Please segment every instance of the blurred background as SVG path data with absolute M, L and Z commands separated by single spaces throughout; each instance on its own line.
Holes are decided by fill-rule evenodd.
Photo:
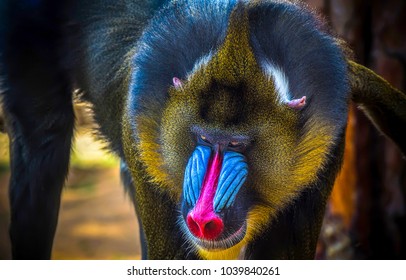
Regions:
M 336 182 L 320 238 L 318 257 L 336 259 L 406 259 L 406 216 L 405 209 L 406 187 L 406 162 L 393 143 L 386 139 L 373 127 L 360 110 L 352 106 L 348 124 L 344 165 L 340 175 Z M 337 35 L 346 41 L 354 53 L 354 60 L 372 69 L 402 91 L 406 92 L 406 0 L 307 0 L 307 2 L 323 16 Z M 406 127 L 399 129 L 399 133 L 406 133 Z
M 374 128 L 359 109 L 351 105 L 347 137 L 344 165 L 335 186 L 328 207 L 319 241 L 316 258 L 321 259 L 406 259 L 406 161 L 395 146 Z M 129 198 L 124 192 L 120 184 L 118 160 L 104 150 L 103 143 L 95 141 L 92 132 L 93 124 L 86 105 L 77 103 L 76 110 L 78 118 L 75 144 L 72 155 L 71 168 L 63 194 L 58 227 L 55 239 L 53 254 L 53 259 L 140 259 L 140 251 L 137 220 Z M 406 93 L 406 0 L 305 0 L 309 5 L 327 21 L 333 33 L 345 40 L 353 51 L 355 60 L 372 69 L 402 91 Z M 8 200 L 7 196 L 9 175 L 8 154 L 8 140 L 6 134 L 0 132 L 0 259 L 10 259 L 10 247 L 7 230 L 8 224 Z M 406 133 L 406 128 L 399 128 L 400 133 Z

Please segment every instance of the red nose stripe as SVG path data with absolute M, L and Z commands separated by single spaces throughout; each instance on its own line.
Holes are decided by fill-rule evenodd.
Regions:
M 195 236 L 203 239 L 212 240 L 218 237 L 222 233 L 224 226 L 222 219 L 215 214 L 214 209 L 213 202 L 217 187 L 222 165 L 223 157 L 218 148 L 214 151 L 214 155 L 210 159 L 203 182 L 199 198 L 193 210 L 188 214 L 186 222 L 190 230 Z

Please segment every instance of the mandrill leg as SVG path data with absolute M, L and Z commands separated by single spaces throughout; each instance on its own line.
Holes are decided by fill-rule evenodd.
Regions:
M 9 111 L 7 117 L 9 121 L 8 126 L 11 141 L 10 146 L 11 161 L 10 196 L 11 215 L 10 234 L 12 245 L 12 258 L 17 259 L 49 259 L 51 255 L 52 245 L 57 223 L 61 192 L 68 169 L 71 141 L 74 120 L 73 111 L 69 103 L 63 104 L 61 103 L 51 109 L 48 113 L 54 115 L 52 120 L 42 121 L 38 119 L 34 121 L 25 114 L 25 109 L 21 112 Z M 8 107 L 16 100 L 7 100 Z
M 2 37 L 5 43 L 2 58 L 4 64 L 2 70 L 5 75 L 3 101 L 10 141 L 11 166 L 10 193 L 11 216 L 10 233 L 12 245 L 12 255 L 14 259 L 47 259 L 51 257 L 53 239 L 56 228 L 62 187 L 64 183 L 68 168 L 74 122 L 74 115 L 72 101 L 72 90 L 67 68 L 60 60 L 60 43 L 62 36 L 62 20 L 60 3 L 53 1 L 7 1 L 8 16 L 1 19 L 9 29 Z

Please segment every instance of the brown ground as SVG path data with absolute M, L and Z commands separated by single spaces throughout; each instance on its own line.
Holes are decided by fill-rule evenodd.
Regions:
M 140 250 L 138 234 L 138 223 L 130 200 L 121 187 L 117 160 L 106 156 L 102 151 L 100 143 L 94 142 L 89 133 L 79 134 L 75 149 L 76 153 L 73 157 L 71 170 L 63 195 L 58 226 L 53 249 L 53 259 L 140 259 Z M 9 210 L 7 194 L 8 188 L 9 171 L 7 165 L 7 140 L 5 135 L 1 133 L 0 138 L 0 259 L 10 259 L 10 245 L 7 231 Z

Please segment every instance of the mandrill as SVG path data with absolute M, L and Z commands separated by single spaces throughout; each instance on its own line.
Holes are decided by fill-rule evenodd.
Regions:
M 342 162 L 349 101 L 358 103 L 378 128 L 406 153 L 406 134 L 400 132 L 406 124 L 406 96 L 371 71 L 352 61 L 343 43 L 329 34 L 321 21 L 301 3 L 287 1 L 189 0 L 157 1 L 123 0 L 56 1 L 48 0 L 5 0 L 0 5 L 0 56 L 5 117 L 11 141 L 11 179 L 10 186 L 12 255 L 17 259 L 42 259 L 50 257 L 57 220 L 62 187 L 67 173 L 74 125 L 73 92 L 80 89 L 83 99 L 91 103 L 101 136 L 120 158 L 123 181 L 133 199 L 140 223 L 143 259 L 313 259 L 327 200 Z

